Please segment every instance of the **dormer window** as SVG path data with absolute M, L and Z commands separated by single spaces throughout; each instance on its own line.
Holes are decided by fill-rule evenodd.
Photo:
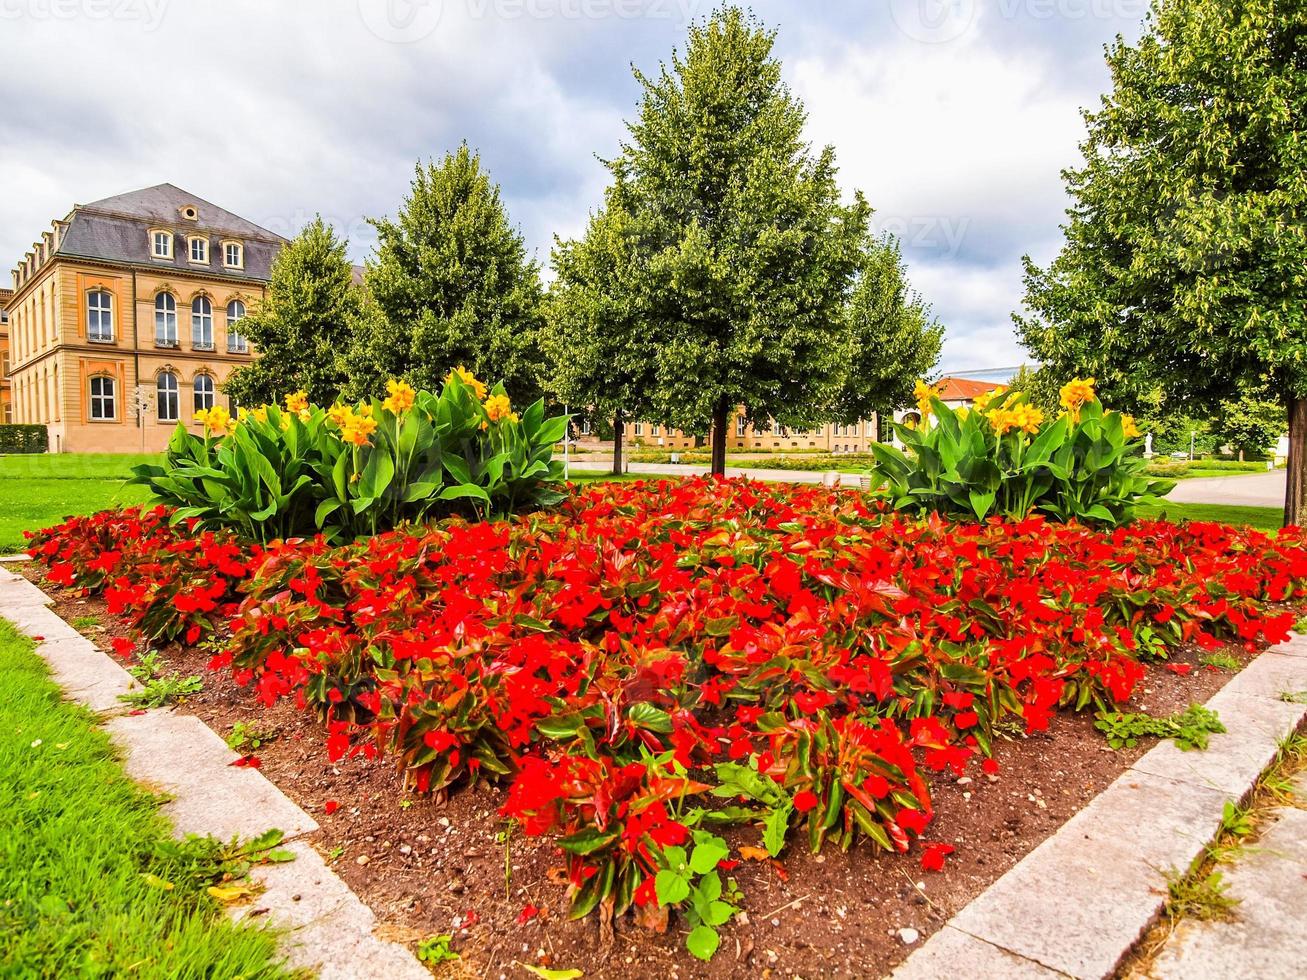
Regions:
M 202 264 L 208 264 L 209 260 L 209 243 L 207 238 L 201 237 L 191 237 L 189 240 L 189 259 L 191 263 Z
M 151 235 L 151 253 L 153 257 L 163 259 L 171 259 L 173 255 L 173 236 L 171 232 L 163 230 L 152 230 Z
M 243 245 L 238 242 L 228 241 L 223 243 L 223 265 L 228 268 L 239 269 L 243 268 Z
M 182 219 L 190 221 L 198 221 L 198 209 L 193 205 L 186 205 L 179 209 Z

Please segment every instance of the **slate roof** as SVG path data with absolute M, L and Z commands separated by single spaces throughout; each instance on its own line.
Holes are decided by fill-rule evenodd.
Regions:
M 57 250 L 58 255 L 214 274 L 226 277 L 266 282 L 270 277 L 271 263 L 286 240 L 274 233 L 171 184 L 166 183 L 74 207 Z M 188 261 L 185 236 L 198 230 L 210 238 L 210 265 L 196 266 Z M 156 226 L 173 231 L 176 237 L 171 261 L 152 257 L 148 231 Z M 228 238 L 241 241 L 244 247 L 244 268 L 239 270 L 224 267 L 219 242 Z M 181 209 L 189 204 L 197 207 L 198 221 L 190 221 L 181 217 Z

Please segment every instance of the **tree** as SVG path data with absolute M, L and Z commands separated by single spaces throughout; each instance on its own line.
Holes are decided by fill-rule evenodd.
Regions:
M 911 401 L 915 381 L 927 375 L 936 366 L 942 346 L 943 329 L 920 296 L 909 288 L 898 242 L 890 237 L 868 241 L 850 297 L 844 308 L 842 369 L 826 402 L 834 421 L 846 424 L 869 418 L 875 413 L 888 414 Z
M 1107 52 L 1114 88 L 1098 111 L 1084 113 L 1089 129 L 1082 166 L 1064 174 L 1072 200 L 1062 251 L 1045 270 L 1026 260 L 1026 316 L 1016 317 L 1024 343 L 1059 376 L 1094 375 L 1107 395 L 1127 403 L 1155 386 L 1194 416 L 1211 416 L 1213 406 L 1265 384 L 1288 417 L 1291 441 L 1285 520 L 1296 522 L 1304 513 L 1307 470 L 1307 185 L 1307 4 L 1272 0 L 1155 0 L 1145 35 L 1135 47 L 1118 40 Z
M 351 393 L 373 392 L 388 379 L 401 378 L 418 388 L 434 388 L 454 367 L 463 366 L 488 382 L 502 381 L 515 404 L 533 402 L 541 392 L 540 327 L 543 294 L 537 265 L 528 259 L 521 234 L 510 225 L 497 187 L 482 169 L 479 156 L 464 145 L 437 164 L 417 165 L 409 194 L 395 220 L 374 219 L 379 238 L 375 259 L 368 264 L 365 280 L 372 302 L 364 311 L 348 360 Z
M 1041 366 L 1032 369 L 1024 364 L 1007 386 L 1008 391 L 1023 394 L 1029 404 L 1045 412 L 1051 419 L 1062 411 L 1060 403 L 1060 388 L 1063 382 L 1053 376 L 1048 368 Z
M 560 401 L 595 416 L 612 419 L 614 440 L 613 473 L 621 473 L 625 417 L 641 418 L 649 408 L 649 395 L 656 383 L 643 323 L 637 305 L 623 298 L 639 293 L 638 283 L 624 280 L 638 275 L 638 265 L 626 251 L 635 239 L 628 234 L 629 214 L 618 208 L 594 214 L 585 238 L 571 243 L 556 239 L 552 260 L 556 275 L 547 303 L 547 324 L 542 345 L 551 368 L 547 388 Z
M 314 402 L 329 403 L 336 399 L 346 382 L 342 353 L 347 347 L 359 301 L 345 242 L 319 216 L 281 250 L 273 263 L 265 299 L 240 322 L 240 332 L 252 342 L 259 358 L 233 371 L 223 389 L 243 406 L 277 401 L 290 391 L 305 390 Z
M 620 365 L 599 364 L 575 387 L 600 402 L 607 385 L 615 386 L 609 403 L 636 412 L 630 398 L 641 385 L 648 403 L 638 406 L 649 420 L 694 433 L 712 428 L 712 471 L 723 473 L 728 419 L 741 404 L 752 421 L 774 420 L 799 429 L 836 418 L 831 398 L 847 375 L 846 304 L 864 255 L 869 209 L 861 194 L 842 204 L 831 147 L 813 156 L 802 138 L 805 112 L 781 81 L 780 63 L 771 55 L 775 36 L 734 7 L 690 27 L 688 48 L 652 77 L 634 72 L 643 90 L 639 111 L 617 158 L 606 163 L 614 180 L 585 238 L 596 268 L 579 287 L 567 265 L 577 259 L 565 249 L 554 254 L 562 280 L 559 302 L 575 298 L 591 304 L 591 314 L 568 312 L 566 318 L 593 324 L 593 333 L 577 332 L 565 349 L 579 357 L 586 341 L 597 341 Z M 599 318 L 600 306 L 616 316 Z
M 1284 413 L 1280 404 L 1246 394 L 1237 399 L 1222 401 L 1213 428 L 1218 443 L 1230 445 L 1242 460 L 1247 455 L 1262 456 L 1272 448 L 1285 430 Z

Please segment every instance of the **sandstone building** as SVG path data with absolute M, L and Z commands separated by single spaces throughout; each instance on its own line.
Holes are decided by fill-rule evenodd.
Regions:
M 264 296 L 272 261 L 286 240 L 253 223 L 168 183 L 82 205 L 52 225 L 13 271 L 12 295 L 4 301 L 7 317 L 10 396 L 13 422 L 45 424 L 51 452 L 162 451 L 178 421 L 192 425 L 194 411 L 228 400 L 218 390 L 232 370 L 254 355 L 238 326 L 241 319 Z

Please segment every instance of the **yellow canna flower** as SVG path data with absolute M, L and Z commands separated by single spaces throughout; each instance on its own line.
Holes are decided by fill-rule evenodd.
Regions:
M 939 389 L 926 383 L 923 379 L 919 379 L 915 384 L 913 393 L 923 422 L 932 414 L 932 399 L 939 393 Z
M 1012 421 L 1013 427 L 1032 435 L 1038 433 L 1039 429 L 1045 418 L 1043 411 L 1024 402 L 1020 402 L 1007 410 Z
M 1123 434 L 1126 439 L 1133 439 L 1139 437 L 1141 433 L 1133 416 L 1128 414 L 1122 413 L 1121 418 L 1122 422 Z
M 415 393 L 413 388 L 403 381 L 389 380 L 387 384 L 388 396 L 383 402 L 383 408 L 395 414 L 400 414 L 412 407 L 415 402 Z
M 1073 423 L 1078 423 L 1080 410 L 1083 405 L 1097 399 L 1094 389 L 1095 379 L 1091 377 L 1086 379 L 1073 379 L 1060 389 L 1060 403 L 1068 412 Z
M 999 386 L 988 392 L 985 392 L 973 399 L 973 405 L 976 411 L 984 412 L 990 405 L 992 401 L 1006 393 L 1008 389 L 1004 386 Z
M 369 437 L 377 429 L 377 422 L 373 419 L 361 416 L 354 416 L 341 432 L 342 440 L 355 446 L 360 447 L 369 443 Z
M 1014 412 L 1002 407 L 991 410 L 986 416 L 995 434 L 1001 437 L 1009 431 L 1019 426 Z
M 327 416 L 330 422 L 342 428 L 348 420 L 354 416 L 354 412 L 352 406 L 345 404 L 337 403 L 328 410 Z
M 447 384 L 456 376 L 464 383 L 473 388 L 478 399 L 483 401 L 486 399 L 487 391 L 485 384 L 476 378 L 472 373 L 461 366 L 458 366 L 446 376 L 445 380 Z
M 369 418 L 373 415 L 372 405 L 369 403 L 363 403 L 358 410 L 358 415 Z
M 227 409 L 219 405 L 215 406 L 207 410 L 202 409 L 194 413 L 194 419 L 203 425 L 207 433 L 214 435 L 223 435 L 230 434 L 235 428 L 235 423 Z
M 260 406 L 250 410 L 251 416 L 258 422 L 266 424 L 267 420 L 267 406 Z
M 485 403 L 485 409 L 490 422 L 498 422 L 512 416 L 510 399 L 505 395 L 492 395 Z
M 285 403 L 288 411 L 298 413 L 308 408 L 308 399 L 306 391 L 301 390 L 285 396 Z

